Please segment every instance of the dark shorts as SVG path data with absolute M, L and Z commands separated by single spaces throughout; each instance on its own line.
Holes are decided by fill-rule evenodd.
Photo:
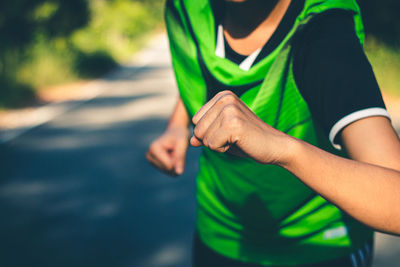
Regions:
M 193 251 L 193 267 L 261 267 L 261 265 L 246 263 L 228 258 L 224 256 L 217 253 L 208 247 L 201 241 L 196 234 L 194 238 Z M 300 265 L 298 266 L 305 267 L 372 267 L 373 247 L 373 242 L 372 240 L 362 248 L 356 252 L 351 254 L 348 256 L 343 258 L 317 263 L 316 264 Z M 270 266 L 273 267 L 285 267 L 283 266 Z

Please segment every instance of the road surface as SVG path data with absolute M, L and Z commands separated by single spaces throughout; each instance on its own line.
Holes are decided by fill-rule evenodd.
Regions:
M 122 67 L 115 72 L 92 84 L 93 96 L 90 100 L 58 103 L 46 107 L 45 118 L 37 120 L 45 123 L 27 131 L 27 127 L 0 132 L 8 140 L 0 145 L 0 212 L 2 216 L 0 222 L 0 266 L 7 267 L 21 266 L 44 267 L 107 267 L 190 267 L 190 254 L 195 212 L 194 181 L 199 150 L 189 149 L 186 173 L 178 179 L 172 179 L 154 170 L 145 160 L 144 154 L 149 143 L 163 131 L 174 103 L 177 92 L 170 65 L 166 42 L 163 36 L 157 39 L 132 62 Z M 400 267 L 400 239 L 378 234 L 376 245 L 375 267 Z

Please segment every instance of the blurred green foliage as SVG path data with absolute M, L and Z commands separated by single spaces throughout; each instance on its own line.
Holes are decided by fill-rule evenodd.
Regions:
M 371 37 L 369 37 L 366 42 L 365 49 L 367 55 L 369 59 L 372 66 L 380 87 L 382 91 L 391 95 L 400 96 L 400 49 L 388 45 L 383 43 L 383 42 Z
M 15 0 L 0 2 L 0 108 L 13 107 L 26 104 L 34 100 L 36 88 L 72 81 L 81 78 L 89 78 L 96 77 L 110 70 L 120 62 L 128 60 L 133 51 L 138 48 L 145 34 L 161 24 L 163 0 Z
M 108 71 L 120 62 L 126 61 L 132 53 L 144 41 L 143 35 L 162 23 L 163 0 L 13 0 L 0 2 L 0 108 L 24 105 L 32 101 L 35 97 L 35 90 L 42 87 L 71 81 L 82 78 L 96 77 Z M 363 18 L 367 34 L 374 37 L 373 41 L 367 43 L 367 52 L 383 88 L 398 87 L 399 65 L 394 61 L 399 60 L 399 47 L 400 42 L 400 19 L 397 14 L 400 9 L 400 1 L 394 0 L 375 1 L 371 0 L 358 0 L 363 13 Z M 385 71 L 389 63 L 391 71 Z M 386 78 L 381 78 L 380 72 Z
M 366 53 L 370 61 L 382 91 L 394 95 L 400 96 L 400 17 L 398 14 L 400 10 L 400 1 L 396 0 L 383 0 L 379 1 L 369 0 L 357 0 L 360 6 L 366 33 L 367 33 L 367 38 L 365 47 Z

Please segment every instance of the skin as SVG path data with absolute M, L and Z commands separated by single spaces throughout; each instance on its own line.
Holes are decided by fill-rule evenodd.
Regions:
M 195 147 L 205 146 L 217 152 L 237 155 L 251 158 L 261 164 L 273 164 L 284 168 L 292 173 L 308 186 L 358 220 L 382 232 L 400 234 L 400 141 L 388 118 L 376 116 L 365 118 L 352 123 L 344 128 L 340 134 L 341 142 L 351 159 L 345 159 L 329 153 L 298 139 L 285 134 L 264 123 L 237 97 L 231 91 L 225 91 L 218 94 L 201 108 L 192 119 L 194 126 L 194 135 L 190 139 L 190 144 Z M 251 6 L 259 0 L 238 1 L 228 1 L 226 16 L 223 23 L 225 36 L 231 47 L 239 53 L 249 54 L 266 43 L 278 25 L 290 2 L 286 0 L 275 1 L 275 5 L 265 5 L 266 10 L 251 13 Z M 181 100 L 179 99 L 164 134 L 152 143 L 146 155 L 147 159 L 160 170 L 172 176 L 180 175 L 183 171 L 189 135 L 189 118 Z M 235 15 L 242 9 L 241 21 L 234 21 Z M 269 30 L 270 34 L 267 39 L 264 34 Z
M 279 131 L 264 123 L 237 97 L 231 91 L 225 91 L 218 94 L 201 108 L 193 117 L 194 133 L 190 140 L 190 144 L 197 147 L 204 146 L 221 153 L 234 149 L 262 164 L 273 164 L 287 169 L 308 186 L 358 220 L 378 230 L 391 233 L 400 234 L 400 143 L 396 133 L 387 118 L 378 116 L 362 119 L 347 126 L 341 136 L 343 143 L 353 160 L 345 159 L 329 153 L 298 139 L 294 138 Z
M 225 36 L 232 48 L 243 54 L 250 54 L 257 49 L 265 44 L 278 26 L 280 21 L 283 17 L 290 3 L 290 0 L 225 0 L 226 10 L 223 23 Z M 184 170 L 184 165 L 188 140 L 188 134 L 189 118 L 184 106 L 180 98 L 178 98 L 177 103 L 166 130 L 163 135 L 156 139 L 150 146 L 146 154 L 147 160 L 164 173 L 174 176 L 182 174 Z M 237 150 L 235 154 L 240 154 Z
M 269 1 L 263 0 L 252 0 L 248 1 L 227 1 L 225 8 L 225 15 L 223 20 L 223 24 L 225 39 L 236 52 L 243 55 L 249 55 L 260 47 L 264 46 L 270 38 L 278 26 L 290 4 L 290 0 Z
M 165 132 L 151 144 L 146 154 L 146 157 L 148 161 L 161 171 L 172 176 L 177 176 L 182 174 L 185 166 L 186 152 L 188 147 L 189 131 L 188 127 L 189 125 L 189 117 L 181 99 L 179 98 L 176 105 Z

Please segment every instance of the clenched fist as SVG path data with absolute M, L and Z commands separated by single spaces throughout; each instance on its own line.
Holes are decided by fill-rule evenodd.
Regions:
M 215 151 L 223 153 L 227 151 L 237 155 L 245 156 L 249 157 L 262 164 L 273 164 L 280 165 L 285 163 L 287 156 L 291 153 L 287 153 L 291 142 L 293 138 L 281 132 L 266 124 L 251 111 L 235 94 L 230 91 L 224 91 L 219 93 L 202 107 L 191 120 L 195 124 L 194 134 L 190 140 L 190 144 L 194 146 L 199 146 L 203 145 Z
M 183 174 L 185 164 L 186 152 L 188 147 L 189 131 L 187 127 L 169 127 L 162 135 L 151 144 L 148 151 L 146 155 L 147 160 L 160 170 L 168 175 L 175 176 Z

